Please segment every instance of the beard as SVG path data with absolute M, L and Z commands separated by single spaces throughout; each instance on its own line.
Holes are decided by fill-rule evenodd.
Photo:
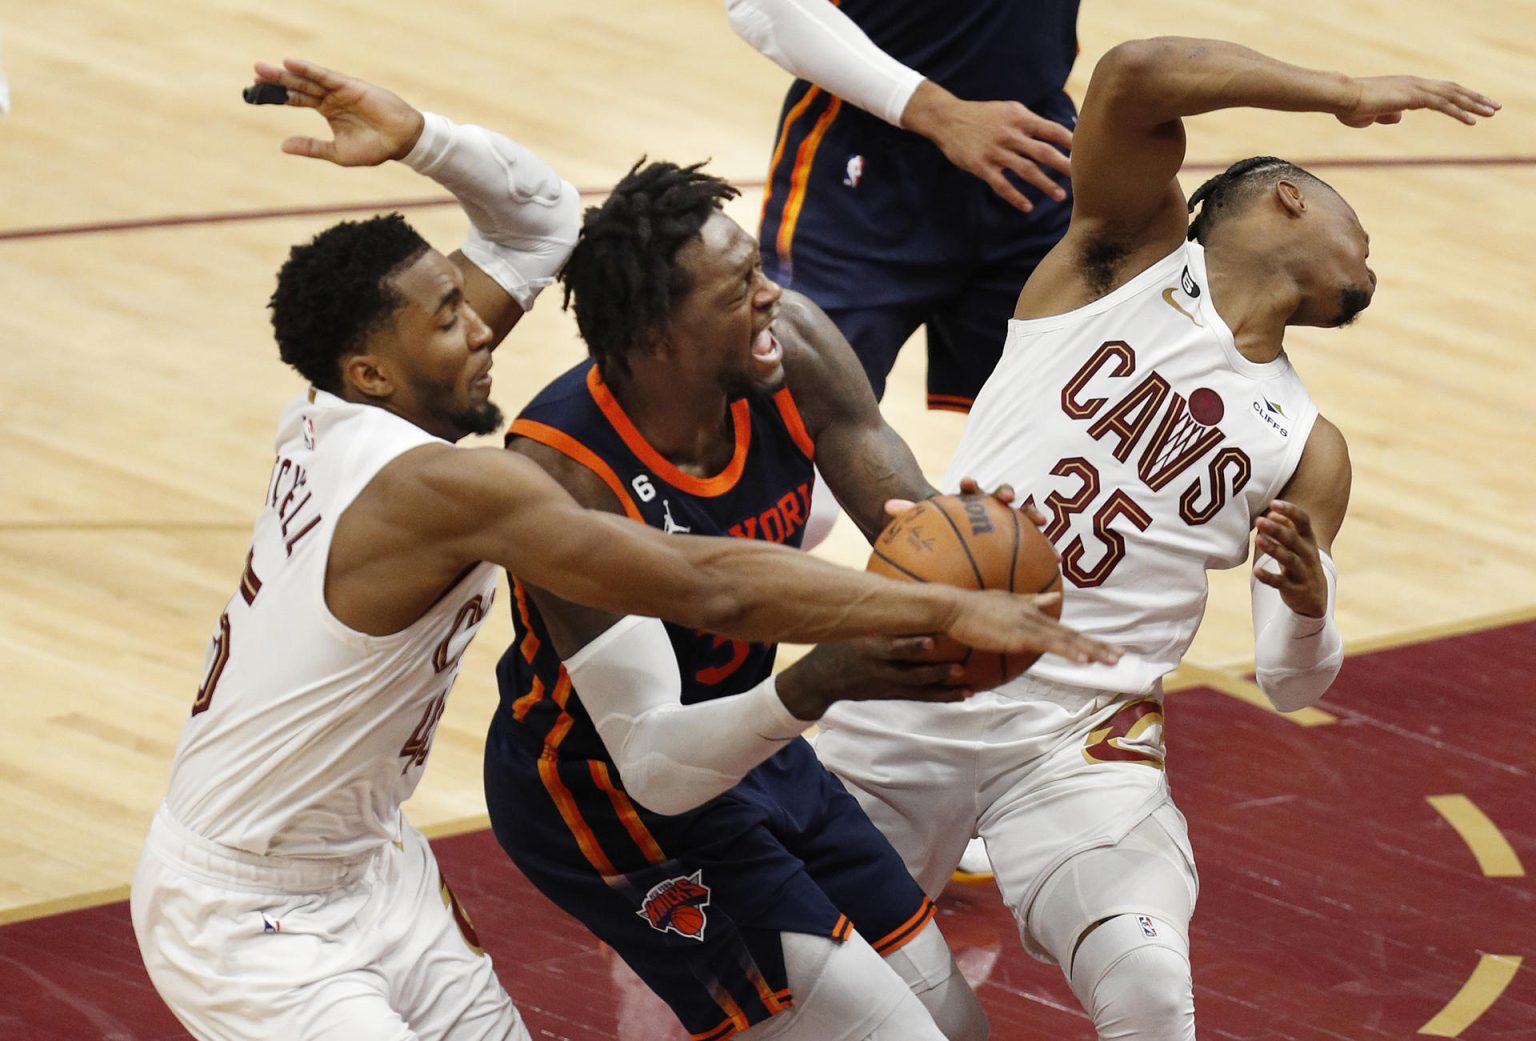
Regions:
M 483 435 L 495 433 L 501 429 L 504 419 L 503 412 L 493 403 L 488 401 L 478 406 L 456 413 L 449 417 L 455 428 L 464 431 L 466 435 Z
M 1350 287 L 1341 292 L 1339 313 L 1332 324 L 1336 328 L 1342 328 L 1352 323 L 1366 307 L 1370 303 L 1371 295 L 1367 290 L 1357 287 Z
M 748 368 L 722 373 L 718 383 L 728 399 L 732 401 L 743 398 L 767 400 L 784 387 L 787 381 L 786 375 L 781 365 L 777 375 L 770 381 L 766 382 L 755 376 Z

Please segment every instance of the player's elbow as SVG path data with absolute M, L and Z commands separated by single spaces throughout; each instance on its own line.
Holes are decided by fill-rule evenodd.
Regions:
M 1341 653 L 1329 657 L 1306 669 L 1257 669 L 1256 682 L 1273 706 L 1280 712 L 1293 712 L 1312 706 L 1326 693 L 1341 668 L 1343 657 Z
M 1189 43 L 1173 37 L 1159 37 L 1121 42 L 1102 56 L 1093 71 L 1091 82 L 1094 92 L 1117 108 L 1152 100 L 1157 92 L 1151 87 L 1160 82 L 1178 59 L 1180 45 Z

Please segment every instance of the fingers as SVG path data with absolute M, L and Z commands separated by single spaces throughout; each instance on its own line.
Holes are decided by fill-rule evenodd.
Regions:
M 966 476 L 959 480 L 959 494 L 964 495 L 974 495 L 983 493 L 980 483 L 974 477 Z M 1005 504 L 1011 503 L 1015 497 L 1014 488 L 1006 482 L 999 485 L 990 493 L 992 497 Z
M 887 517 L 894 518 L 914 508 L 916 504 L 913 500 L 901 498 L 886 499 L 883 509 Z
M 885 644 L 883 657 L 891 660 L 914 659 L 933 650 L 935 642 L 931 636 L 922 635 L 918 636 L 894 637 L 888 639 Z
M 1035 206 L 1016 188 L 1006 179 L 999 168 L 992 168 L 981 174 L 982 178 L 996 194 L 1017 209 L 1025 213 L 1031 213 Z
M 1079 664 L 1095 663 L 1112 665 L 1120 659 L 1122 652 L 1110 645 L 1056 624 L 1043 643 L 1045 652 L 1053 653 Z
M 1003 159 L 1003 165 L 1021 180 L 1037 189 L 1046 195 L 1058 201 L 1065 199 L 1066 195 L 1065 190 L 1045 172 L 1040 167 L 1029 155 L 1014 153 Z
M 294 136 L 284 140 L 281 147 L 282 151 L 287 154 L 295 155 L 330 161 L 335 161 L 335 147 L 333 142 L 325 141 L 310 137 Z
M 1304 508 L 1284 500 L 1276 499 L 1270 505 L 1271 512 L 1276 513 L 1286 518 L 1300 535 L 1307 539 L 1313 539 L 1313 531 L 1309 514 Z

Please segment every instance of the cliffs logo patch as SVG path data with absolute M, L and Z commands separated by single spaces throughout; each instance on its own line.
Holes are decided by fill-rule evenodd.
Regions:
M 1281 437 L 1288 437 L 1290 432 L 1290 419 L 1281 404 L 1272 401 L 1264 395 L 1260 395 L 1261 401 L 1253 401 L 1252 406 L 1255 415 Z
M 652 928 L 664 933 L 670 931 L 688 938 L 702 940 L 707 923 L 705 909 L 710 902 L 711 890 L 701 882 L 702 870 L 687 876 L 678 876 L 659 883 L 649 890 L 637 915 L 647 920 Z

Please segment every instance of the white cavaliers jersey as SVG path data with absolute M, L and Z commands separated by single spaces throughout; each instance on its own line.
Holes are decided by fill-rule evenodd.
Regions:
M 1061 683 L 1131 693 L 1146 691 L 1180 662 L 1201 621 L 1208 591 L 1206 569 L 1235 567 L 1247 560 L 1251 525 L 1291 477 L 1318 412 L 1283 352 L 1273 361 L 1259 365 L 1242 357 L 1211 301 L 1202 246 L 1189 241 L 1105 297 L 1064 315 L 1010 322 L 1003 356 L 974 404 L 944 484 L 952 491 L 967 474 L 987 489 L 1008 481 L 1022 502 L 1030 498 L 1047 518 L 1045 531 L 1063 558 L 1063 623 L 1117 645 L 1129 653 L 1114 667 L 1076 665 L 1054 655 L 1041 658 L 1027 675 Z
M 372 636 L 349 629 L 331 614 L 324 597 L 325 572 L 336 521 L 381 468 L 411 448 L 444 441 L 380 407 L 355 404 L 313 389 L 291 400 L 279 419 L 275 462 L 239 587 L 214 631 L 198 696 L 179 740 L 165 806 L 184 827 L 216 843 L 257 854 L 347 858 L 399 838 L 401 806 L 418 782 L 461 657 L 489 609 L 498 573 L 494 565 L 479 563 L 417 621 L 394 635 Z

